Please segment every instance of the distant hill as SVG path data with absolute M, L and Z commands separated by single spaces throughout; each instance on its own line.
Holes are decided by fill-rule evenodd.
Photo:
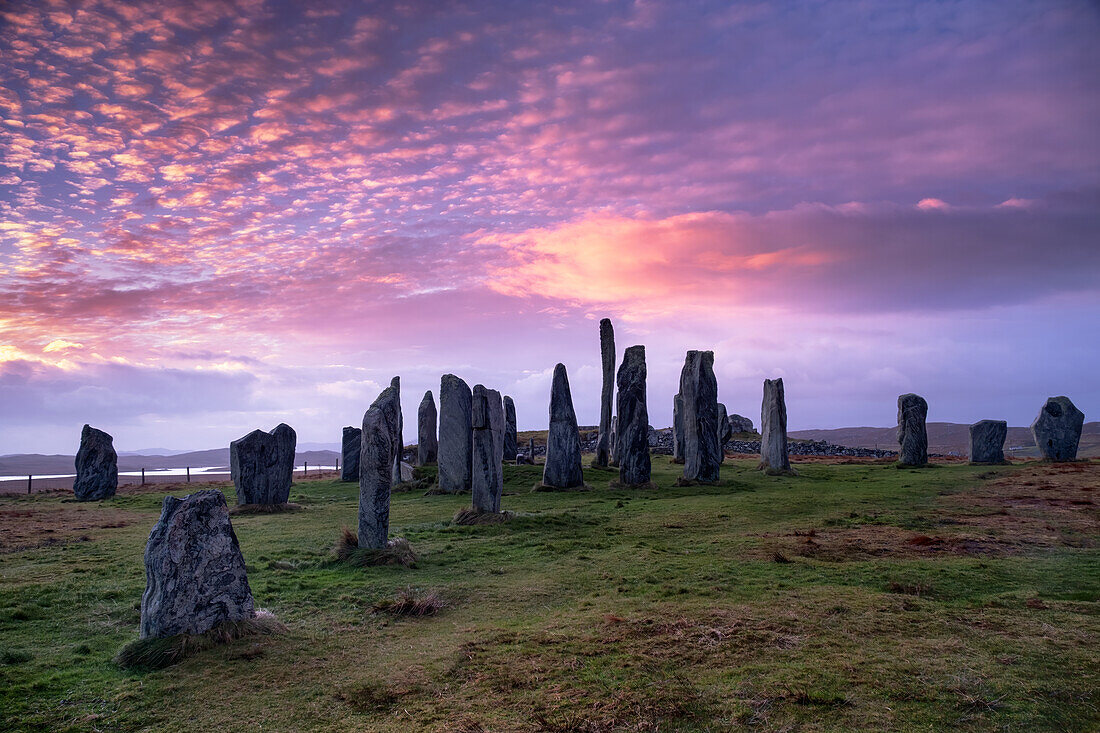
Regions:
M 896 450 L 896 428 L 853 427 L 832 429 L 791 431 L 790 438 L 805 440 L 824 440 L 835 445 Z M 929 421 L 927 425 L 929 438 L 929 451 L 933 453 L 966 455 L 968 449 L 969 425 Z M 1019 457 L 1039 457 L 1029 428 L 1009 426 L 1005 453 Z M 1078 457 L 1100 457 L 1100 422 L 1089 422 L 1084 424 Z
M 229 448 L 221 448 L 202 451 L 195 451 L 168 456 L 160 455 L 143 456 L 139 455 L 119 455 L 118 467 L 121 472 L 133 471 L 193 467 L 229 467 Z M 70 474 L 74 472 L 75 456 L 67 455 L 18 454 L 0 457 L 0 475 L 57 474 Z M 334 466 L 338 455 L 335 451 L 322 451 L 310 450 L 296 453 L 295 463 L 299 466 L 307 462 L 313 466 Z

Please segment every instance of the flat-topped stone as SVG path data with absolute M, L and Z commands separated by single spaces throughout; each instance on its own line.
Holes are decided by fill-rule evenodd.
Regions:
M 361 428 L 352 426 L 345 426 L 342 433 L 342 458 L 341 481 L 359 481 L 359 459 L 361 447 Z
M 898 416 L 897 439 L 900 446 L 899 464 L 904 466 L 921 467 L 928 465 L 927 449 L 928 445 L 926 426 L 928 407 L 926 400 L 918 395 L 910 393 L 898 397 Z
M 713 351 L 688 351 L 681 374 L 680 385 L 684 467 L 683 478 L 684 482 L 714 483 L 718 481 L 722 457 L 718 439 L 717 383 L 713 370 Z
M 787 428 L 787 419 L 783 379 L 764 380 L 761 414 L 761 447 L 759 468 L 770 474 L 793 474 L 789 460 Z
M 969 447 L 968 454 L 971 463 L 982 464 L 999 464 L 1005 462 L 1003 450 L 1007 435 L 1007 421 L 982 420 L 969 426 Z
M 438 485 L 441 492 L 454 493 L 470 490 L 472 464 L 471 391 L 466 382 L 452 374 L 446 374 L 441 377 L 439 416 L 438 469 Z

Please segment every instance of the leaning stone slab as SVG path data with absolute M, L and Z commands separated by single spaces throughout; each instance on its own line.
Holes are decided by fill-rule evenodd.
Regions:
M 542 485 L 547 488 L 556 489 L 580 488 L 584 486 L 581 459 L 581 446 L 577 422 L 565 366 L 560 363 L 555 367 L 550 396 L 548 440 Z
M 503 405 L 505 420 L 505 425 L 503 449 L 503 461 L 515 461 L 518 453 L 517 434 L 517 423 L 516 412 L 514 402 L 512 397 L 505 395 L 503 398 Z
M 362 426 L 360 465 L 360 482 L 358 534 L 358 544 L 359 548 L 383 549 L 388 546 L 390 494 L 393 483 L 395 460 L 400 471 L 399 456 L 395 459 L 400 441 L 395 439 L 400 423 L 400 406 L 397 388 L 392 384 L 382 392 L 365 413 Z
M 1035 442 L 1043 458 L 1050 461 L 1071 461 L 1076 459 L 1085 416 L 1072 402 L 1067 396 L 1049 397 L 1032 425 L 1031 429 Z
M 646 386 L 647 372 L 644 346 L 636 345 L 626 349 L 617 376 L 617 397 L 616 412 L 619 422 L 617 434 L 617 454 L 619 461 L 619 485 L 626 487 L 651 486 L 651 461 L 649 451 L 649 431 Z
M 606 318 L 601 320 L 599 325 L 602 369 L 602 383 L 600 420 L 595 459 L 593 465 L 597 467 L 608 467 L 611 455 L 611 430 L 612 406 L 615 383 L 615 353 L 614 332 L 611 320 Z
M 441 378 L 438 465 L 439 491 L 447 493 L 456 493 L 470 490 L 472 464 L 471 391 L 466 382 L 454 375 L 446 374 Z
M 900 445 L 899 464 L 903 466 L 922 467 L 928 465 L 926 421 L 928 406 L 923 397 L 910 393 L 898 397 L 898 416 L 897 439 Z
M 116 492 L 118 483 L 117 454 L 113 446 L 113 437 L 107 433 L 85 424 L 82 429 L 80 445 L 75 458 L 76 475 L 73 486 L 75 497 L 81 501 L 95 501 L 113 497 Z
M 421 466 L 432 465 L 436 463 L 438 454 L 437 424 L 437 412 L 432 391 L 426 391 L 418 408 L 418 435 L 417 464 Z
M 245 570 L 245 563 L 232 527 L 225 499 L 221 492 L 212 489 L 199 492 L 180 499 L 168 496 L 164 500 L 161 517 L 150 533 L 144 555 L 147 583 L 141 602 L 140 638 L 160 638 L 183 634 L 201 634 L 224 622 L 250 619 L 256 614 Z
M 769 474 L 779 474 L 790 475 L 794 473 L 789 462 L 787 426 L 783 380 L 781 378 L 774 380 L 764 380 L 761 414 L 761 448 L 759 468 Z
M 682 401 L 681 414 L 683 441 L 684 470 L 681 483 L 714 483 L 718 481 L 722 457 L 718 439 L 717 383 L 713 370 L 713 351 L 688 351 L 681 374 L 680 393 Z
M 359 475 L 359 459 L 361 447 L 361 428 L 346 425 L 343 429 L 342 438 L 342 458 L 341 481 L 358 481 Z
M 1005 463 L 1003 449 L 1007 434 L 1007 421 L 983 420 L 969 426 L 969 449 L 968 453 L 971 464 L 996 464 Z

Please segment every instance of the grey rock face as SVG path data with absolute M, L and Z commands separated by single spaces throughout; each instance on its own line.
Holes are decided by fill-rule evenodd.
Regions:
M 101 500 L 115 496 L 118 481 L 117 454 L 113 446 L 113 437 L 107 433 L 85 424 L 82 429 L 80 445 L 75 458 L 76 475 L 73 486 L 75 498 L 81 501 Z
M 609 465 L 611 450 L 611 432 L 612 404 L 615 385 L 615 350 L 613 326 L 610 320 L 606 318 L 601 320 L 599 325 L 602 369 L 602 380 L 601 407 L 599 428 L 594 465 L 604 467 Z
M 611 420 L 610 436 L 609 467 L 619 467 L 618 450 L 618 416 L 614 415 Z
M 549 415 L 550 420 L 543 483 L 547 486 L 566 489 L 583 486 L 580 437 L 565 366 L 560 363 L 555 366 L 550 398 Z
M 444 374 L 441 380 L 438 456 L 438 472 L 439 490 L 452 493 L 470 490 L 472 465 L 471 390 L 463 380 L 451 374 Z
M 791 472 L 788 450 L 787 421 L 783 380 L 779 379 L 764 381 L 761 415 L 761 447 L 759 468 L 769 472 Z
M 286 503 L 289 497 L 292 475 L 294 450 L 296 442 L 295 432 L 283 423 L 269 434 L 257 429 L 230 444 L 230 460 L 231 476 L 236 488 L 238 504 L 254 504 L 273 505 Z
M 683 411 L 683 394 L 677 393 L 674 397 L 672 434 L 673 444 L 672 462 L 676 463 L 684 463 L 684 434 Z
M 533 437 L 528 439 L 528 458 L 531 465 L 535 465 L 535 442 Z
M 920 467 L 928 464 L 926 422 L 928 407 L 927 402 L 921 397 L 912 393 L 898 396 L 898 418 L 897 439 L 900 445 L 899 464 Z
M 498 420 L 503 424 L 503 411 L 499 392 L 488 389 L 479 384 L 474 387 L 472 394 L 472 506 L 478 512 L 499 513 L 503 481 L 501 460 L 503 436 L 502 425 L 493 425 Z M 494 416 L 498 411 L 501 417 Z
M 401 461 L 403 449 L 403 415 L 401 411 L 400 400 L 400 376 L 394 376 L 391 380 L 391 388 L 395 390 L 397 406 L 397 423 L 394 429 L 394 434 L 392 439 L 395 446 L 394 455 L 394 459 L 391 468 L 391 478 L 392 484 L 397 484 L 402 482 L 401 468 Z
M 504 439 L 503 446 L 503 460 L 508 461 L 515 461 L 518 454 L 516 414 L 514 402 L 510 396 L 505 395 L 503 398 L 503 405 L 505 421 Z
M 969 426 L 969 455 L 971 463 L 992 464 L 1005 463 L 1003 449 L 1007 434 L 1007 421 L 983 420 Z
M 718 433 L 719 447 L 723 448 L 730 439 L 732 435 L 729 419 L 726 406 L 722 403 L 718 403 Z M 724 460 L 724 449 L 722 459 Z
M 736 414 L 729 416 L 730 429 L 732 434 L 747 432 L 754 432 L 754 427 L 753 422 L 749 418 Z
M 1043 458 L 1052 461 L 1071 461 L 1076 459 L 1084 420 L 1084 415 L 1067 396 L 1049 397 L 1031 427 L 1032 434 Z
M 381 549 L 388 545 L 388 535 L 390 496 L 393 480 L 395 465 L 400 479 L 400 442 L 395 440 L 400 422 L 400 407 L 398 389 L 392 385 L 382 391 L 364 415 L 362 427 L 360 460 L 358 534 L 359 547 Z
M 688 351 L 680 382 L 680 393 L 682 397 L 681 419 L 683 430 L 684 480 L 711 483 L 718 481 L 722 455 L 718 440 L 717 382 L 713 372 L 713 351 Z
M 438 456 L 437 421 L 437 412 L 432 391 L 426 391 L 418 408 L 418 440 L 417 465 L 423 466 L 435 464 Z
M 620 483 L 629 486 L 649 484 L 651 477 L 651 463 L 649 451 L 649 432 L 646 387 L 647 372 L 644 346 L 636 345 L 626 349 L 617 376 L 617 398 L 616 413 L 620 422 L 620 427 L 617 434 Z
M 211 489 L 192 494 L 182 499 L 165 496 L 161 517 L 150 533 L 144 555 L 147 584 L 141 600 L 140 638 L 158 638 L 184 634 L 201 634 L 226 621 L 239 621 L 255 616 L 254 604 L 246 574 L 245 563 L 231 524 L 225 499 L 221 492 Z
M 341 481 L 358 481 L 359 475 L 359 460 L 361 448 L 361 428 L 346 425 L 343 429 L 342 438 L 342 458 Z

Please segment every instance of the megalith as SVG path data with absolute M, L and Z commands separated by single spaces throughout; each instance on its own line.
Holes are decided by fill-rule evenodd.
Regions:
M 713 483 L 718 481 L 722 455 L 718 440 L 717 382 L 713 370 L 713 351 L 688 351 L 682 371 L 680 385 L 684 467 L 683 480 L 687 482 Z
M 394 476 L 395 454 L 399 463 L 400 440 L 395 440 L 400 422 L 400 408 L 398 388 L 392 384 L 381 392 L 364 415 L 362 426 L 359 485 L 358 544 L 360 548 L 384 549 L 388 546 L 390 497 Z
M 341 481 L 358 481 L 359 475 L 359 460 L 361 448 L 361 427 L 347 426 L 342 429 L 342 458 Z
M 732 432 L 726 406 L 722 403 L 718 403 L 718 437 L 721 462 L 724 462 L 725 454 L 725 445 L 731 439 Z
M 968 453 L 970 462 L 978 464 L 999 464 L 1005 462 L 1003 450 L 1007 435 L 1007 421 L 982 420 L 969 426 L 969 449 Z
M 651 462 L 649 450 L 649 429 L 646 389 L 647 372 L 644 346 L 636 345 L 626 349 L 617 376 L 617 397 L 616 412 L 619 422 L 617 433 L 617 455 L 619 463 L 619 483 L 625 486 L 638 486 L 649 485 L 651 478 Z
M 224 622 L 245 620 L 255 616 L 254 604 L 246 574 L 245 563 L 232 527 L 225 498 L 220 491 L 209 489 L 182 498 L 165 497 L 160 518 L 150 533 L 144 555 L 147 584 L 140 604 L 140 638 L 158 638 L 184 634 L 202 634 Z
M 783 474 L 792 473 L 788 452 L 787 419 L 783 379 L 764 380 L 761 414 L 761 448 L 759 468 L 770 474 Z
M 401 466 L 403 455 L 403 415 L 401 410 L 400 395 L 400 376 L 394 376 L 391 380 L 390 387 L 394 390 L 397 409 L 397 421 L 394 427 L 394 433 L 392 439 L 394 446 L 394 459 L 391 468 L 391 482 L 395 485 L 403 481 Z
M 900 446 L 899 463 L 904 466 L 922 467 L 928 465 L 926 421 L 928 408 L 927 402 L 920 396 L 911 393 L 898 396 L 898 416 L 897 439 Z
M 296 437 L 293 430 L 283 423 L 269 433 L 258 429 L 230 443 L 230 461 L 231 477 L 235 485 L 238 505 L 275 505 L 287 503 L 293 475 L 293 460 L 296 443 Z
M 285 487 L 286 497 L 289 498 L 289 490 L 293 481 L 293 476 L 296 451 L 296 433 L 288 424 L 281 423 L 270 432 L 274 442 L 275 447 L 276 475 L 276 486 Z
M 595 460 L 593 464 L 598 467 L 605 467 L 609 466 L 610 456 L 612 407 L 615 384 L 615 361 L 616 357 L 614 339 L 614 331 L 610 319 L 605 318 L 600 321 L 599 327 L 602 370 L 602 384 L 600 418 Z
M 503 440 L 503 431 L 497 428 L 495 412 L 503 413 L 499 392 L 488 389 L 479 384 L 472 389 L 472 409 L 471 413 L 472 435 L 472 506 L 478 513 L 499 513 L 503 484 L 502 465 L 499 450 Z
M 1036 444 L 1043 458 L 1050 461 L 1071 461 L 1076 459 L 1085 416 L 1067 396 L 1049 397 L 1031 427 L 1031 431 Z
M 417 423 L 418 431 L 417 465 L 423 466 L 435 464 L 437 460 L 438 450 L 437 427 L 437 411 L 432 391 L 426 391 L 418 408 L 418 419 Z
M 113 438 L 108 433 L 85 424 L 82 429 L 80 443 L 75 459 L 76 475 L 73 486 L 75 498 L 81 501 L 92 501 L 106 499 L 115 495 L 118 483 L 117 454 L 113 446 Z
M 581 448 L 578 427 L 565 366 L 559 362 L 555 367 L 551 389 L 549 409 L 549 428 L 543 479 L 543 486 L 565 489 L 580 487 L 584 485 L 581 461 Z
M 672 463 L 684 464 L 684 434 L 683 411 L 683 395 L 679 392 L 674 396 L 673 413 L 672 436 Z
M 504 439 L 503 446 L 503 461 L 515 461 L 518 453 L 517 434 L 517 423 L 516 412 L 514 402 L 512 397 L 505 395 L 503 398 L 503 405 L 505 421 Z
M 440 491 L 454 493 L 471 490 L 472 449 L 471 423 L 471 391 L 466 382 L 452 374 L 444 374 L 441 379 L 439 413 L 438 468 L 438 483 Z

